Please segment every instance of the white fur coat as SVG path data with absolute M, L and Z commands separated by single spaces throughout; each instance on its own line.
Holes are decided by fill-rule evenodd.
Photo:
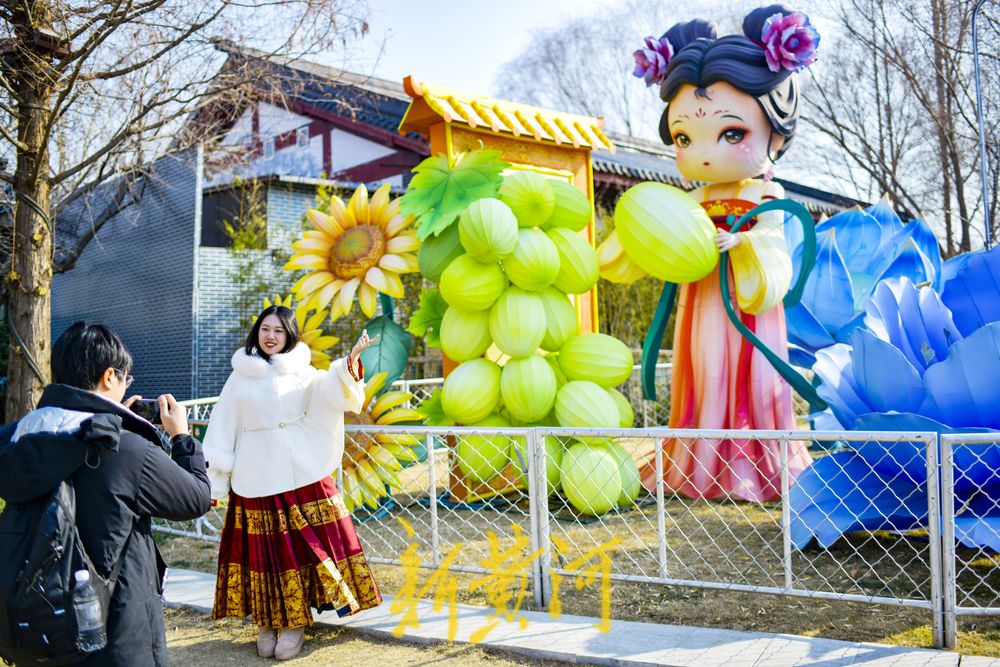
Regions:
M 355 381 L 349 374 L 345 359 L 336 360 L 328 371 L 320 371 L 310 365 L 310 349 L 301 342 L 292 351 L 271 356 L 271 362 L 238 349 L 232 359 L 233 370 L 212 413 L 203 444 L 214 498 L 226 497 L 230 487 L 242 497 L 260 497 L 274 495 L 314 483 L 332 474 L 340 464 L 344 447 L 344 412 L 359 412 L 364 402 L 364 382 Z

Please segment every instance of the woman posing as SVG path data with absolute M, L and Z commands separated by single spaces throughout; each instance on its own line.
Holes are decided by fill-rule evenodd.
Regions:
M 660 84 L 660 96 L 667 104 L 659 128 L 662 141 L 675 147 L 677 168 L 685 178 L 706 183 L 692 192 L 715 223 L 717 249 L 729 252 L 732 269 L 729 279 L 743 323 L 773 351 L 787 359 L 785 315 L 781 301 L 790 286 L 792 267 L 783 233 L 783 212 L 775 211 L 761 215 L 735 235 L 729 232 L 728 215 L 737 218 L 764 201 L 785 196 L 780 185 L 769 180 L 770 166 L 787 150 L 796 128 L 799 104 L 798 70 L 811 63 L 819 37 L 804 15 L 778 3 L 752 11 L 743 20 L 743 35 L 718 36 L 715 24 L 701 19 L 673 26 L 660 40 L 647 39 L 647 49 L 636 52 L 637 74 Z M 722 299 L 718 271 L 712 271 L 705 279 L 681 287 L 675 329 L 670 428 L 792 430 L 795 426 L 790 387 L 728 320 Z M 692 439 L 666 442 L 664 480 L 669 489 L 694 498 L 733 498 L 754 501 L 776 500 L 780 493 L 780 454 L 777 441 Z M 802 443 L 791 443 L 788 465 L 793 476 L 810 464 L 810 456 Z M 643 467 L 643 485 L 655 490 L 655 461 Z
M 310 349 L 300 340 L 293 310 L 273 305 L 261 312 L 241 349 L 232 356 L 233 371 L 223 389 L 210 419 L 204 443 L 214 499 L 230 499 L 220 547 L 214 618 L 250 616 L 259 629 L 257 648 L 259 656 L 289 659 L 302 651 L 305 627 L 314 623 L 310 607 L 346 615 L 379 605 L 381 598 L 349 515 L 331 476 L 340 464 L 344 447 L 344 412 L 360 410 L 365 397 L 360 353 L 375 341 L 365 331 L 347 358 L 336 361 L 327 372 L 310 366 Z

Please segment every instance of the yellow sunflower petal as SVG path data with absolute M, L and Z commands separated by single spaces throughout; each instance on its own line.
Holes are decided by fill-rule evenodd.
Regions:
M 276 295 L 276 302 L 286 307 L 291 307 L 292 301 L 292 296 L 291 292 L 282 299 L 280 295 Z
M 326 256 L 306 253 L 299 253 L 292 256 L 283 267 L 284 270 L 298 270 L 302 269 L 317 270 L 321 270 L 327 268 L 328 262 Z
M 294 251 L 314 251 L 318 254 L 328 255 L 334 244 L 334 239 L 328 236 L 319 240 L 314 237 L 302 238 L 292 243 L 292 247 Z
M 388 240 L 385 247 L 387 252 L 395 254 L 399 254 L 407 252 L 414 252 L 419 249 L 419 242 L 415 231 L 409 231 Z
M 394 272 L 386 271 L 386 278 L 388 285 L 386 292 L 388 295 L 401 300 L 405 294 L 403 285 L 399 274 Z
M 377 291 L 388 294 L 389 283 L 386 277 L 386 272 L 377 267 L 371 267 L 366 273 L 364 278 L 365 282 Z
M 325 232 L 321 230 L 311 229 L 307 229 L 302 232 L 302 238 L 317 240 L 329 239 L 330 235 Z
M 353 302 L 354 296 L 357 289 L 361 282 L 359 278 L 352 278 L 344 284 L 337 298 L 337 302 L 341 311 L 345 314 L 349 313 Z
M 366 378 L 366 395 L 370 387 L 372 396 L 376 395 L 384 385 L 388 375 L 388 372 L 381 372 L 370 378 Z
M 369 207 L 369 220 L 370 224 L 382 227 L 387 219 L 385 215 L 389 205 L 389 196 L 390 184 L 386 183 L 377 189 L 373 195 Z
M 340 197 L 334 196 L 330 198 L 330 217 L 338 223 L 345 230 L 355 224 L 352 218 L 348 215 L 348 211 L 343 201 Z
M 407 254 L 401 255 L 389 254 L 385 254 L 380 259 L 378 264 L 379 268 L 399 273 L 406 273 L 418 270 L 417 261 L 414 255 Z
M 369 218 L 368 193 L 365 185 L 359 185 L 353 194 L 348 205 L 348 217 L 354 219 L 354 224 L 359 225 L 369 224 Z
M 335 216 L 328 215 L 316 209 L 309 209 L 306 214 L 308 219 L 317 230 L 321 231 L 331 238 L 339 237 L 343 233 L 344 229 Z
M 369 283 L 365 282 L 359 286 L 358 297 L 359 305 L 366 317 L 371 318 L 375 313 L 377 302 L 377 292 Z
M 305 329 L 308 331 L 320 328 L 319 327 L 325 319 L 327 314 L 324 310 L 319 310 L 306 320 Z
M 388 237 L 393 237 L 397 235 L 402 231 L 411 225 L 414 219 L 412 216 L 397 215 L 389 220 L 385 227 L 385 231 Z
M 311 365 L 320 370 L 328 370 L 331 364 L 331 359 L 329 355 L 323 352 L 316 350 L 311 350 Z
M 380 397 L 371 408 L 370 413 L 370 417 L 378 423 L 381 416 L 385 413 L 412 400 L 413 396 L 411 393 L 397 390 L 387 392 Z
M 325 309 L 331 302 L 343 286 L 345 281 L 341 279 L 335 279 L 314 294 L 311 302 L 313 307 L 319 310 Z
M 334 336 L 321 336 L 313 341 L 310 345 L 310 347 L 316 350 L 324 351 L 333 347 L 340 339 Z
M 379 443 L 384 445 L 395 444 L 404 447 L 412 447 L 421 444 L 421 439 L 416 436 L 408 434 L 376 434 L 372 437 Z
M 323 335 L 322 331 L 318 329 L 313 329 L 305 332 L 300 335 L 300 340 L 308 345 L 313 348 L 312 342 Z
M 318 271 L 305 276 L 297 282 L 293 289 L 300 298 L 303 298 L 310 295 L 317 290 L 322 288 L 337 279 L 330 271 Z
M 396 198 L 390 202 L 386 210 L 383 215 L 383 226 L 387 227 L 390 222 L 399 216 L 401 207 L 401 198 Z
M 331 305 L 329 313 L 330 321 L 334 322 L 344 315 L 344 311 L 341 309 L 340 304 L 338 299 L 334 299 Z
M 313 327 L 307 327 L 308 319 L 308 312 L 311 308 L 311 299 L 302 301 L 296 306 L 295 311 L 296 322 L 297 322 L 301 331 L 306 331 Z
M 403 253 L 399 255 L 404 261 L 407 265 L 408 269 L 407 273 L 418 272 L 419 270 L 419 263 L 417 255 L 409 253 Z
M 411 408 L 404 408 L 400 407 L 384 414 L 379 421 L 379 425 L 392 425 L 400 422 L 409 421 L 419 421 L 424 418 L 423 414 L 416 410 Z

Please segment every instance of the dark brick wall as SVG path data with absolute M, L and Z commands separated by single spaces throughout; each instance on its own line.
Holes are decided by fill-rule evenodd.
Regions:
M 200 247 L 201 186 L 196 151 L 160 159 L 154 167 L 154 176 L 139 205 L 129 208 L 107 223 L 82 255 L 76 267 L 53 281 L 53 337 L 58 336 L 73 320 L 82 319 L 106 323 L 120 333 L 135 357 L 133 390 L 149 398 L 168 390 L 180 400 L 218 395 L 231 370 L 230 358 L 247 333 L 240 328 L 236 302 L 243 287 L 233 281 L 238 260 L 228 248 Z M 267 293 L 287 293 L 294 275 L 281 270 L 280 252 L 287 254 L 300 229 L 301 218 L 316 197 L 312 191 L 272 185 L 267 189 L 268 250 L 247 251 L 260 281 L 270 286 Z M 66 223 L 85 224 L 87 212 L 101 208 L 93 199 L 66 213 Z
M 134 357 L 133 375 L 137 378 L 130 391 L 151 397 L 163 392 L 171 392 L 180 400 L 192 398 L 193 347 L 193 288 L 197 206 L 199 200 L 198 153 L 194 150 L 161 158 L 154 164 L 152 177 L 139 204 L 127 209 L 108 222 L 86 248 L 73 270 L 53 277 L 52 328 L 53 340 L 75 320 L 83 319 L 108 324 L 121 335 Z M 99 189 L 90 200 L 81 202 L 63 216 L 67 225 L 86 220 L 87 212 L 98 207 L 98 199 L 108 191 Z

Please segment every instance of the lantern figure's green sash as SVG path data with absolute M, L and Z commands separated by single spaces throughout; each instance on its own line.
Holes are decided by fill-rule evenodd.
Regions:
M 812 384 L 776 353 L 765 345 L 740 319 L 735 309 L 729 286 L 728 273 L 729 258 L 728 251 L 721 254 L 718 267 L 723 301 L 729 319 L 742 336 L 761 352 L 778 373 L 787 381 L 798 394 L 808 401 L 812 410 L 817 411 L 825 409 L 828 405 L 818 395 Z M 797 304 L 801 298 L 806 282 L 816 262 L 816 238 L 814 222 L 810 213 L 802 204 L 788 199 L 768 201 L 752 209 L 738 219 L 734 216 L 729 216 L 730 232 L 735 234 L 749 221 L 758 215 L 772 210 L 782 210 L 796 217 L 802 225 L 803 233 L 801 270 L 797 280 L 784 298 L 783 305 L 787 307 Z M 677 283 L 665 282 L 649 329 L 643 347 L 641 374 L 644 399 L 656 401 L 655 370 L 660 346 L 662 342 L 677 293 Z

